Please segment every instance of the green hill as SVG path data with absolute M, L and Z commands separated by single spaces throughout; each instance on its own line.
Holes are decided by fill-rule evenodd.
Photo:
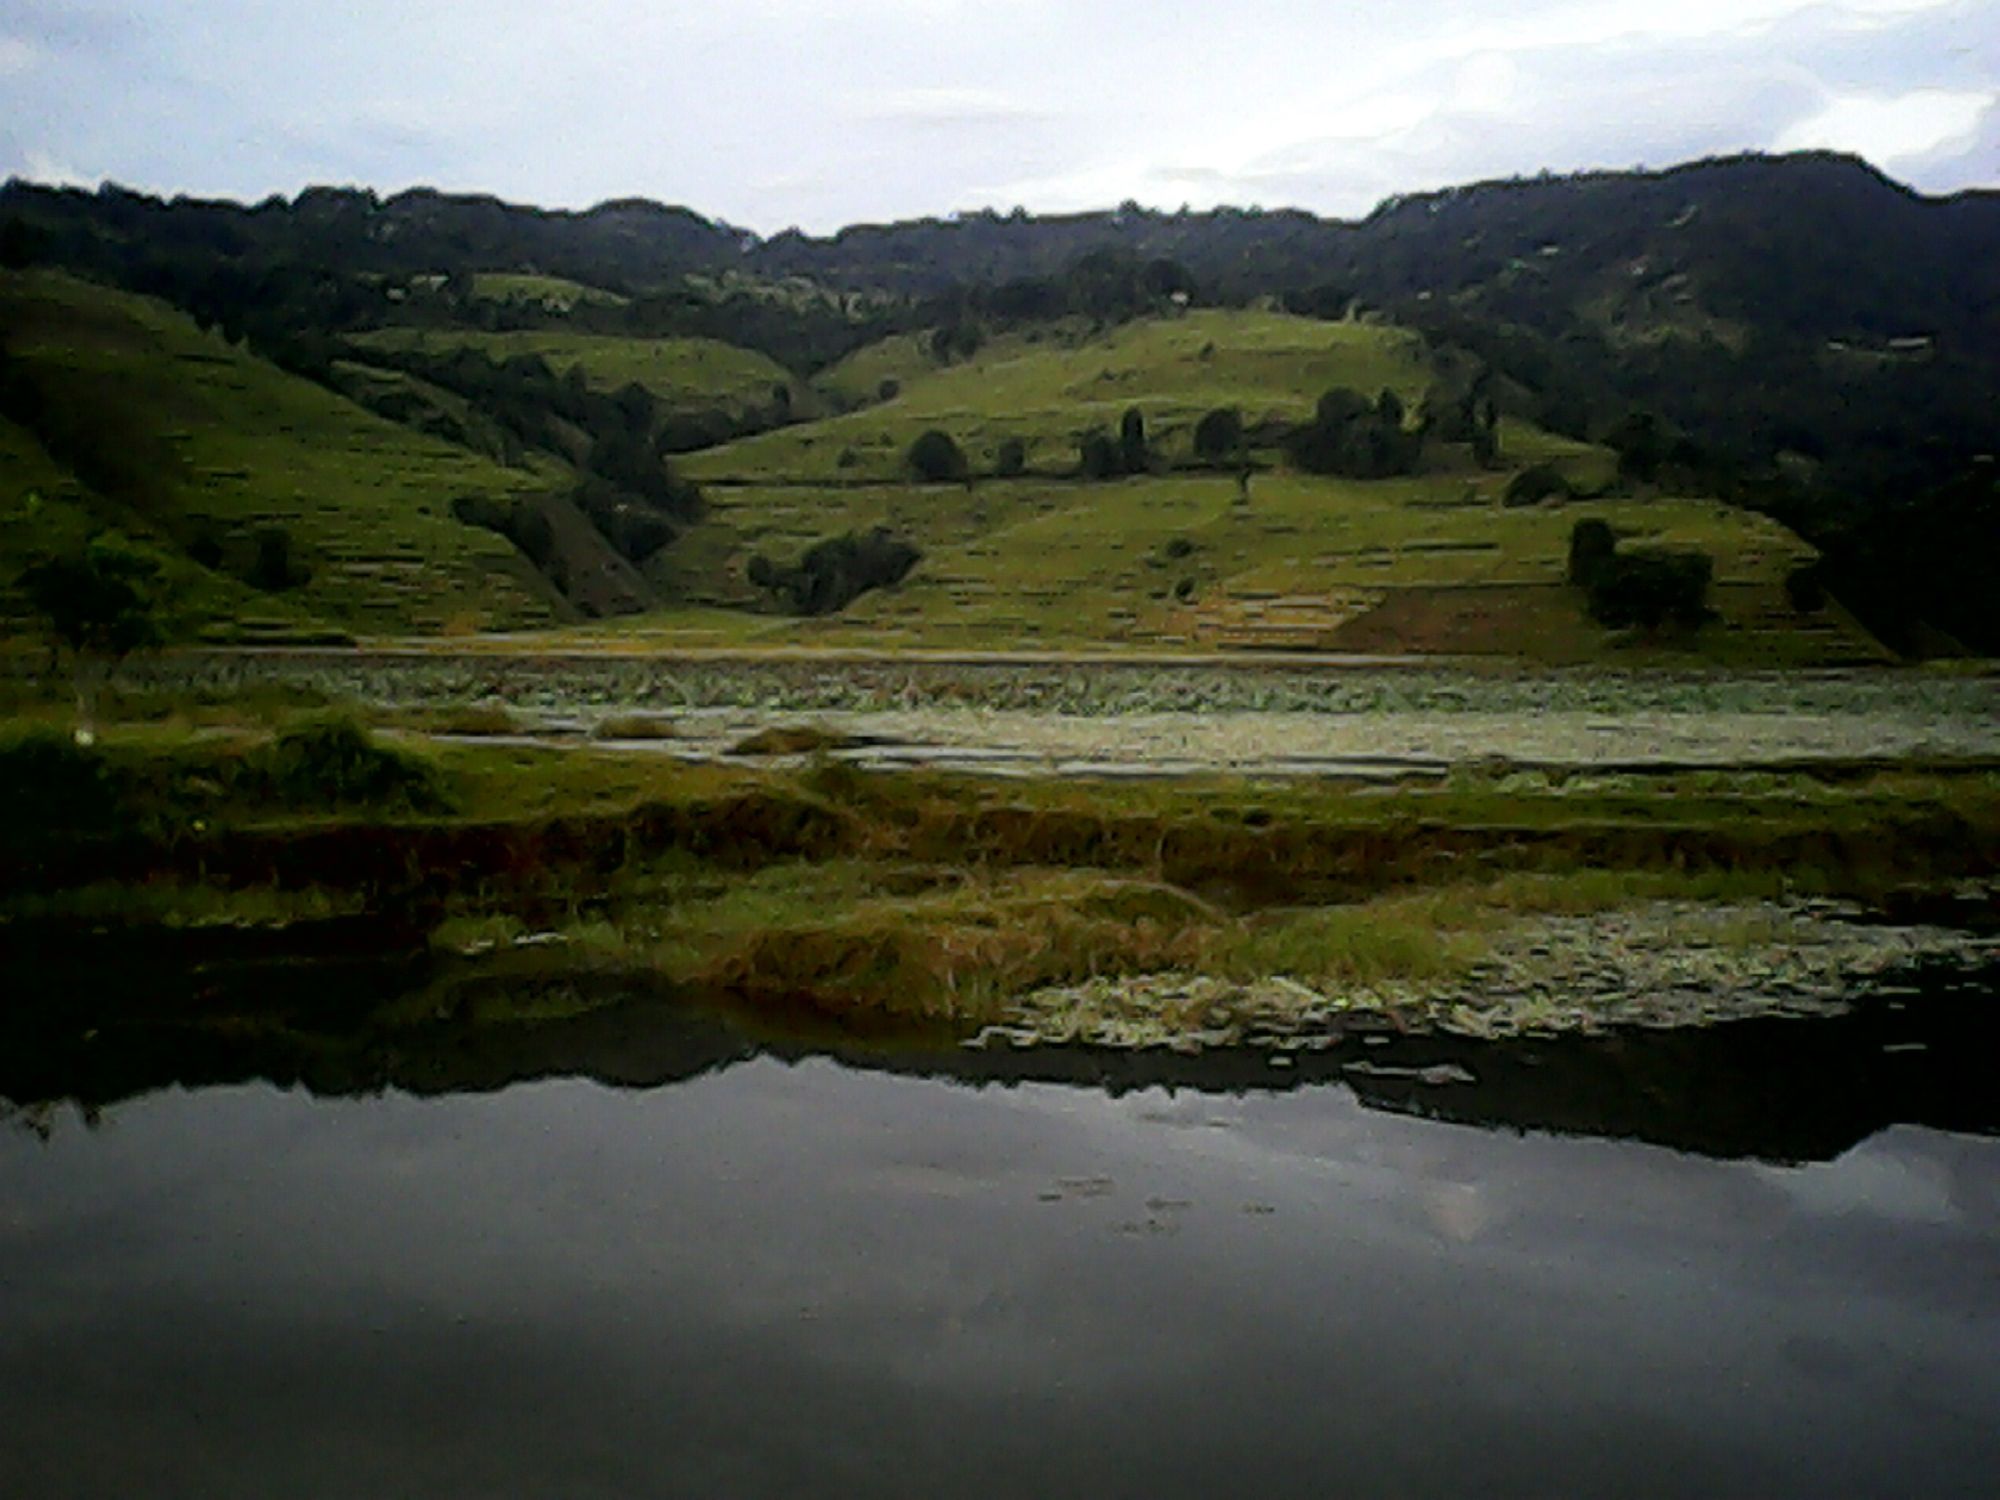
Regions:
M 539 499 L 550 486 L 546 476 L 508 469 L 379 417 L 221 341 L 160 303 L 49 272 L 0 273 L 0 303 L 14 404 L 33 406 L 34 445 L 16 430 L 0 452 L 0 497 L 9 508 L 9 554 L 64 540 L 86 514 L 150 538 L 182 560 L 208 552 L 216 567 L 181 564 L 208 580 L 191 595 L 215 616 L 316 617 L 362 633 L 541 627 L 569 617 L 560 599 L 504 538 L 454 520 L 453 503 L 464 497 Z M 270 593 L 241 586 L 263 534 L 279 529 L 288 541 L 296 583 Z M 28 492 L 65 497 L 27 508 Z
M 579 306 L 624 307 L 630 300 L 618 294 L 562 277 L 522 273 L 477 273 L 472 279 L 473 296 L 477 299 L 509 304 L 524 304 L 552 312 L 568 312 Z
M 684 411 L 713 405 L 738 415 L 753 407 L 768 407 L 781 387 L 797 412 L 808 415 L 815 409 L 810 389 L 769 357 L 712 339 L 692 337 L 649 339 L 572 333 L 560 330 L 482 331 L 458 329 L 387 328 L 353 336 L 355 348 L 443 355 L 460 348 L 478 349 L 497 362 L 524 355 L 541 356 L 558 375 L 580 366 L 587 381 L 598 390 L 613 391 L 633 383 L 645 388 L 668 410 Z
M 1615 477 L 1615 455 L 1508 418 L 1501 426 L 1501 465 L 1482 470 L 1462 445 L 1431 445 L 1417 475 L 1383 481 L 1325 478 L 1287 471 L 1267 446 L 1244 505 L 1234 476 L 1189 467 L 1191 426 L 1214 406 L 1238 406 L 1249 423 L 1302 420 L 1327 386 L 1394 390 L 1413 411 L 1436 376 L 1420 340 L 1403 330 L 1260 313 L 1213 312 L 1130 324 L 1098 337 L 1018 336 L 997 340 L 966 362 L 921 370 L 922 352 L 903 340 L 853 357 L 846 372 L 912 371 L 893 400 L 822 422 L 793 426 L 690 457 L 686 468 L 709 483 L 709 517 L 653 564 L 656 576 L 674 596 L 712 604 L 753 604 L 749 559 L 788 563 L 825 538 L 881 526 L 921 547 L 925 558 L 901 585 L 862 596 L 837 617 L 785 627 L 780 634 L 824 643 L 980 647 L 1293 648 L 1498 653 L 1561 661 L 1675 655 L 1768 664 L 1878 658 L 1881 649 L 1837 607 L 1806 617 L 1790 608 L 1783 580 L 1814 552 L 1777 522 L 1709 500 L 1671 495 L 1505 506 L 1507 484 L 1524 466 L 1549 463 L 1587 493 Z M 1570 528 L 1598 516 L 1633 543 L 1698 548 L 1715 558 L 1714 622 L 1691 642 L 1635 645 L 1590 622 L 1565 576 Z M 1077 436 L 1092 427 L 1113 428 L 1129 406 L 1144 412 L 1159 473 L 1098 483 L 1076 480 Z M 949 431 L 971 459 L 974 483 L 919 486 L 906 474 L 908 444 L 930 426 Z M 1019 479 L 989 479 L 993 451 L 1009 436 L 1026 442 L 1029 472 Z
M 1393 388 L 1413 409 L 1433 378 L 1420 339 L 1404 330 L 1358 324 L 1333 324 L 1275 313 L 1203 311 L 1177 318 L 1136 321 L 1093 335 L 1080 326 L 1060 325 L 994 339 L 969 360 L 940 367 L 905 336 L 863 349 L 829 371 L 823 383 L 844 394 L 884 378 L 898 379 L 900 391 L 887 402 L 822 422 L 779 429 L 685 459 L 685 471 L 701 481 L 795 480 L 886 481 L 907 477 L 906 450 L 919 433 L 934 426 L 952 434 L 977 472 L 989 472 L 1001 441 L 1021 438 L 1030 470 L 1055 475 L 1074 470 L 1079 437 L 1097 427 L 1115 432 L 1125 409 L 1140 408 L 1155 446 L 1175 460 L 1187 458 L 1191 429 L 1204 413 L 1219 406 L 1239 407 L 1246 423 L 1305 418 L 1326 388 L 1343 384 L 1370 394 Z

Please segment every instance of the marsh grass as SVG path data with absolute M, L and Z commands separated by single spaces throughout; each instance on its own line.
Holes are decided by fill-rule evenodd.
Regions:
M 849 1019 L 881 1014 L 979 1024 L 1024 992 L 1099 978 L 1179 972 L 1244 983 L 1282 975 L 1321 995 L 1450 980 L 1524 923 L 1667 901 L 1728 907 L 1803 895 L 1867 895 L 1905 881 L 1992 868 L 2000 842 L 2000 788 L 1992 777 L 1885 776 L 1831 788 L 1797 778 L 1702 778 L 1680 790 L 1512 788 L 1474 782 L 1376 796 L 1329 784 L 1004 784 L 943 774 L 874 773 L 824 754 L 794 771 L 683 765 L 649 752 L 461 743 L 416 749 L 379 743 L 354 720 L 314 716 L 273 734 L 127 725 L 89 754 L 46 730 L 0 736 L 0 763 L 22 816 L 62 814 L 80 832 L 108 806 L 151 841 L 131 884 L 109 885 L 80 865 L 73 890 L 19 887 L 17 910 L 178 920 L 284 921 L 349 911 L 421 883 L 439 951 L 476 950 L 537 986 L 576 966 L 645 975 L 667 986 Z M 275 853 L 239 861 L 241 892 L 205 888 L 233 837 L 281 854 L 295 833 L 330 851 L 328 868 L 283 865 L 296 896 L 271 894 Z M 1777 929 L 1758 913 L 1689 929 L 1706 946 L 1758 947 Z M 562 944 L 520 947 L 517 939 L 552 929 Z
M 591 738 L 602 741 L 661 741 L 677 739 L 679 732 L 669 718 L 662 714 L 627 712 L 608 715 L 595 723 L 591 729 Z

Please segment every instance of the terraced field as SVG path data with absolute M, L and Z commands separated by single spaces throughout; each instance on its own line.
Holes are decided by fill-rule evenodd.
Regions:
M 695 337 L 644 339 L 538 330 L 491 333 L 473 330 L 392 328 L 357 335 L 353 342 L 360 348 L 445 354 L 464 346 L 481 350 L 496 360 L 538 354 L 560 375 L 580 366 L 591 386 L 610 392 L 636 382 L 670 410 L 720 406 L 738 413 L 751 405 L 767 406 L 778 386 L 790 390 L 795 412 L 809 416 L 816 409 L 811 389 L 767 356 L 711 339 Z
M 528 564 L 502 538 L 455 521 L 451 501 L 464 494 L 507 498 L 541 492 L 545 480 L 497 465 L 381 418 L 199 331 L 190 320 L 160 304 L 49 272 L 0 275 L 0 321 L 11 330 L 10 353 L 41 379 L 116 413 L 120 427 L 155 435 L 178 460 L 160 480 L 154 514 L 137 518 L 148 528 L 183 539 L 199 530 L 240 542 L 266 526 L 285 527 L 311 579 L 264 605 L 265 614 L 310 613 L 359 631 L 393 633 L 548 625 L 564 618 L 557 599 Z M 6 488 L 17 495 L 31 482 L 10 465 Z
M 1277 648 L 1515 654 L 1546 661 L 1679 658 L 1775 665 L 1882 660 L 1882 650 L 1837 606 L 1809 617 L 1792 611 L 1781 584 L 1813 551 L 1777 522 L 1699 498 L 1610 499 L 1512 509 L 1501 504 L 1508 481 L 1527 464 L 1551 463 L 1587 492 L 1615 475 L 1613 454 L 1509 419 L 1501 425 L 1503 468 L 1486 472 L 1447 449 L 1411 478 L 1365 482 L 1260 472 L 1243 503 L 1235 478 L 1187 468 L 1102 484 L 1075 480 L 1077 436 L 1138 406 L 1163 465 L 1187 462 L 1192 424 L 1215 405 L 1237 405 L 1249 422 L 1300 419 L 1327 386 L 1396 390 L 1413 409 L 1434 377 L 1418 340 L 1401 330 L 1256 313 L 1207 312 L 1136 324 L 1081 341 L 1001 339 L 967 363 L 940 368 L 908 337 L 860 351 L 825 377 L 843 395 L 883 378 L 903 381 L 894 399 L 823 422 L 789 427 L 690 457 L 685 468 L 709 484 L 710 518 L 653 565 L 671 596 L 711 606 L 754 603 L 745 575 L 752 554 L 788 561 L 827 536 L 883 525 L 923 547 L 926 558 L 901 586 L 862 597 L 835 619 L 786 627 L 784 634 L 813 642 L 999 649 L 1112 645 L 1175 649 Z M 1716 557 L 1715 622 L 1694 642 L 1624 642 L 1585 620 L 1580 595 L 1564 582 L 1570 529 L 1584 517 L 1602 517 L 1629 540 L 1700 548 Z M 969 485 L 914 485 L 904 466 L 909 443 L 931 426 L 953 433 L 975 469 Z M 1018 479 L 982 478 L 1004 439 L 1024 441 L 1029 473 Z
M 520 273 L 479 273 L 473 277 L 473 295 L 479 299 L 507 303 L 523 303 L 566 312 L 580 305 L 617 307 L 627 305 L 628 299 L 616 293 L 562 277 Z

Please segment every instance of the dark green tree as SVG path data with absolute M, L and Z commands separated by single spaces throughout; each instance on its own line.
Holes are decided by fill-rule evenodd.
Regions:
M 1212 465 L 1225 465 L 1238 457 L 1243 446 L 1244 434 L 1240 412 L 1234 408 L 1217 408 L 1206 413 L 1197 423 L 1193 437 L 1194 452 L 1198 458 Z
M 1119 446 L 1103 430 L 1092 430 L 1081 438 L 1079 445 L 1079 472 L 1085 479 L 1100 480 L 1116 477 L 1122 470 Z
M 107 535 L 93 538 L 75 553 L 42 559 L 30 565 L 18 580 L 23 593 L 47 622 L 59 654 L 67 654 L 78 718 L 73 735 L 79 745 L 91 745 L 97 737 L 97 707 L 101 688 L 117 665 L 134 652 L 158 644 L 163 634 L 162 593 L 156 561 L 117 538 Z
M 1616 550 L 1616 538 L 1609 524 L 1600 518 L 1588 518 L 1576 522 L 1571 531 L 1567 570 L 1568 581 L 1572 584 L 1587 587 Z
M 929 429 L 922 433 L 912 444 L 908 454 L 908 463 L 915 476 L 923 481 L 940 483 L 965 480 L 969 471 L 964 454 L 950 435 L 938 429 Z
M 1123 413 L 1120 425 L 1119 448 L 1120 463 L 1124 472 L 1130 474 L 1144 473 L 1149 467 L 1150 459 L 1143 415 L 1139 408 L 1129 408 Z

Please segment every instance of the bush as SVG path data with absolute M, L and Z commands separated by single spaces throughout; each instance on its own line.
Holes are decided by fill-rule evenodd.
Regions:
M 1537 464 L 1523 470 L 1510 481 L 1503 495 L 1503 504 L 1508 507 L 1523 507 L 1537 504 L 1549 498 L 1568 499 L 1573 495 L 1572 487 L 1564 476 L 1550 464 Z
M 261 792 L 294 807 L 351 806 L 404 806 L 420 811 L 443 810 L 449 804 L 436 771 L 426 762 L 400 750 L 378 744 L 366 728 L 345 715 L 311 718 L 287 729 L 246 762 L 246 771 Z
M 1007 478 L 1016 477 L 1024 472 L 1026 449 L 1024 441 L 1017 437 L 1005 439 L 997 449 L 994 462 L 994 473 L 999 477 Z
M 1599 563 L 1587 583 L 1589 612 L 1599 623 L 1615 628 L 1637 626 L 1652 630 L 1669 621 L 1693 628 L 1711 617 L 1706 601 L 1713 574 L 1713 559 L 1701 552 L 1648 549 L 1613 553 Z
M 1421 429 L 1405 430 L 1402 424 L 1403 411 L 1400 399 L 1386 389 L 1373 404 L 1358 391 L 1335 387 L 1325 392 L 1317 403 L 1314 420 L 1292 431 L 1286 441 L 1287 454 L 1296 466 L 1308 472 L 1357 478 L 1378 478 L 1413 472 L 1421 452 L 1424 435 Z
M 1193 436 L 1194 451 L 1197 457 L 1211 464 L 1222 464 L 1237 458 L 1243 445 L 1244 433 L 1240 412 L 1233 408 L 1217 408 L 1206 413 L 1197 424 Z
M 969 471 L 965 456 L 950 435 L 938 429 L 930 429 L 921 434 L 912 444 L 908 454 L 909 466 L 919 479 L 928 482 L 951 482 L 965 479 Z
M 1787 575 L 1784 585 L 1788 601 L 1795 613 L 1806 614 L 1817 613 L 1825 608 L 1827 600 L 1821 565 L 1817 561 L 1796 566 Z
M 869 590 L 898 583 L 922 557 L 920 550 L 879 527 L 863 534 L 849 533 L 814 545 L 793 568 L 780 568 L 760 555 L 750 558 L 748 579 L 758 587 L 779 595 L 793 612 L 804 615 L 831 614 Z
M 0 842 L 13 843 L 37 833 L 102 831 L 116 824 L 123 802 L 123 790 L 99 751 L 77 745 L 68 734 L 39 729 L 0 744 Z
M 1567 573 L 1568 581 L 1573 585 L 1588 586 L 1599 570 L 1616 552 L 1616 537 L 1608 523 L 1598 518 L 1589 518 L 1576 522 L 1571 532 Z
M 1081 439 L 1079 445 L 1079 474 L 1086 479 L 1101 480 L 1116 477 L 1123 471 L 1119 446 L 1102 430 L 1093 430 Z
M 1150 457 L 1143 415 L 1137 407 L 1126 409 L 1121 418 L 1119 442 L 1119 459 L 1123 471 L 1128 474 L 1142 474 L 1150 467 Z

